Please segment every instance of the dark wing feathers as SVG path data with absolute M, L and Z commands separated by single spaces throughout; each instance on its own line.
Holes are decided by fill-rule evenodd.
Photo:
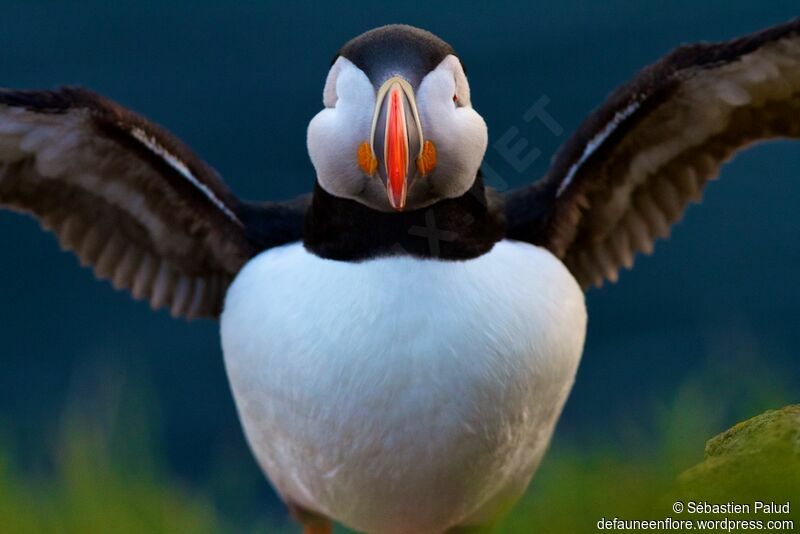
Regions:
M 781 137 L 800 138 L 800 19 L 761 32 L 723 43 L 682 46 L 641 72 L 636 78 L 613 93 L 602 107 L 593 112 L 558 152 L 546 177 L 532 186 L 508 194 L 506 206 L 510 237 L 544 246 L 562 259 L 583 286 L 616 280 L 620 267 L 631 268 L 636 252 L 651 253 L 655 239 L 668 236 L 670 225 L 680 218 L 688 203 L 699 200 L 706 183 L 717 176 L 720 166 L 741 149 L 757 141 Z
M 251 204 L 239 202 L 211 168 L 165 130 L 112 102 L 86 90 L 65 88 L 57 91 L 0 91 L 0 206 L 32 214 L 57 235 L 63 248 L 73 251 L 101 277 L 151 303 L 154 308 L 166 307 L 177 317 L 217 316 L 221 309 L 226 288 L 241 266 L 259 250 L 301 239 L 309 195 L 285 203 Z M 699 200 L 704 185 L 737 150 L 759 140 L 800 135 L 800 19 L 744 38 L 722 43 L 685 46 L 674 51 L 616 91 L 601 108 L 593 112 L 558 153 L 546 177 L 531 186 L 506 195 L 507 236 L 545 246 L 564 261 L 582 285 L 599 285 L 606 279 L 615 280 L 620 267 L 631 267 L 636 252 L 651 252 L 655 238 L 666 236 L 689 202 Z
M 308 193 L 284 202 L 251 203 L 244 202 L 239 205 L 238 215 L 245 226 L 246 235 L 249 241 L 259 250 L 263 250 L 301 239 L 305 221 L 305 214 L 311 204 L 312 194 Z
M 67 88 L 56 91 L 20 91 L 0 90 L 0 206 L 37 216 L 43 226 L 56 234 L 62 247 L 76 253 L 83 265 L 91 266 L 98 277 L 111 281 L 115 287 L 130 290 L 135 298 L 148 300 L 154 308 L 167 307 L 174 316 L 213 317 L 220 313 L 226 288 L 243 263 L 260 250 L 301 238 L 303 202 L 257 206 L 239 202 L 223 183 L 216 173 L 176 138 L 158 126 L 108 100 L 86 90 Z

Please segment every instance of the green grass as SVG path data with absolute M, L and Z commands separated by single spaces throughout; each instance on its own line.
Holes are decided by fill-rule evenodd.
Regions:
M 166 533 L 213 533 L 231 531 L 215 510 L 210 500 L 157 473 L 145 466 L 142 457 L 133 462 L 140 467 L 134 470 L 113 460 L 107 446 L 106 437 L 76 423 L 60 438 L 54 473 L 45 477 L 31 477 L 15 471 L 11 460 L 7 455 L 0 460 L 0 531 L 14 533 L 102 533 L 137 534 L 149 532 Z
M 680 473 L 702 461 L 705 441 L 736 421 L 795 401 L 790 385 L 780 383 L 781 372 L 766 372 L 763 360 L 747 354 L 727 353 L 712 358 L 688 378 L 672 400 L 652 413 L 652 428 L 627 428 L 623 418 L 618 426 L 593 433 L 590 449 L 560 438 L 553 445 L 526 496 L 492 531 L 506 533 L 593 533 L 600 518 L 658 519 L 673 515 L 670 505 L 677 499 L 721 499 L 735 493 L 738 498 L 800 496 L 800 467 L 786 470 L 785 457 L 776 457 L 771 474 L 754 495 L 746 496 L 741 488 L 728 488 L 723 482 L 688 486 L 678 483 Z M 12 445 L 0 446 L 0 531 L 12 533 L 162 533 L 293 532 L 290 523 L 270 524 L 265 518 L 245 527 L 220 513 L 210 495 L 181 483 L 169 474 L 158 457 L 157 437 L 152 435 L 141 405 L 118 417 L 126 424 L 86 415 L 91 412 L 74 405 L 67 410 L 61 432 L 51 445 L 53 469 L 39 475 L 22 471 Z M 146 388 L 128 393 L 141 404 L 148 396 Z M 254 510 L 262 505 L 254 501 Z

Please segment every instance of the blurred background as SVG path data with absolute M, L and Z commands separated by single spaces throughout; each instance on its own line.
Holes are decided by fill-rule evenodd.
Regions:
M 342 42 L 374 26 L 401 21 L 430 30 L 452 43 L 467 67 L 474 105 L 489 125 L 488 165 L 496 185 L 512 187 L 535 180 L 545 172 L 550 157 L 587 113 L 636 71 L 681 43 L 732 38 L 800 15 L 794 1 L 552 2 L 302 2 L 105 2 L 86 0 L 79 3 L 33 1 L 0 3 L 0 87 L 49 88 L 63 84 L 82 85 L 104 94 L 170 128 L 219 171 L 237 194 L 248 199 L 285 199 L 310 190 L 315 178 L 305 148 L 306 124 L 321 107 L 322 86 L 332 57 Z M 246 449 L 226 380 L 215 321 L 179 322 L 96 281 L 30 219 L 0 211 L 0 517 L 11 517 L 36 500 L 60 522 L 69 518 L 75 502 L 92 507 L 93 513 L 142 517 L 149 503 L 161 514 L 164 502 L 174 503 L 171 515 L 191 532 L 217 524 L 236 532 L 285 524 L 285 512 Z M 707 189 L 702 207 L 692 206 L 668 242 L 659 242 L 654 257 L 639 257 L 635 270 L 623 273 L 618 284 L 588 293 L 589 329 L 583 362 L 548 459 L 568 449 L 579 458 L 601 448 L 625 455 L 665 440 L 699 460 L 704 440 L 742 418 L 800 398 L 800 369 L 795 348 L 800 344 L 800 216 L 800 148 L 781 142 L 755 148 L 737 157 Z M 520 172 L 492 144 L 510 131 L 542 153 Z M 538 121 L 524 122 L 523 113 L 542 98 L 564 132 L 557 136 Z M 35 521 L 36 512 L 27 528 L 48 528 Z

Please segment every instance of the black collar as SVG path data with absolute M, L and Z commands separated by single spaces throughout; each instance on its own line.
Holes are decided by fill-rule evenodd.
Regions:
M 461 197 L 443 200 L 423 209 L 395 213 L 376 211 L 353 200 L 336 197 L 328 193 L 317 183 L 311 205 L 306 215 L 304 237 L 304 246 L 311 252 L 324 258 L 346 261 L 359 261 L 381 256 L 406 255 L 417 257 L 461 260 L 477 257 L 489 251 L 495 243 L 503 238 L 505 231 L 505 221 L 501 210 L 488 201 L 486 192 L 480 174 L 471 189 Z

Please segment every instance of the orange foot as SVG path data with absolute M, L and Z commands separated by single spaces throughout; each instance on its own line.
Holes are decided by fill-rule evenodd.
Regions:
M 322 520 L 324 521 L 317 522 L 313 524 L 303 524 L 303 534 L 332 534 L 333 530 L 331 522 L 328 520 Z
M 290 515 L 302 526 L 303 534 L 332 534 L 333 530 L 332 522 L 327 518 L 293 504 L 288 505 Z

